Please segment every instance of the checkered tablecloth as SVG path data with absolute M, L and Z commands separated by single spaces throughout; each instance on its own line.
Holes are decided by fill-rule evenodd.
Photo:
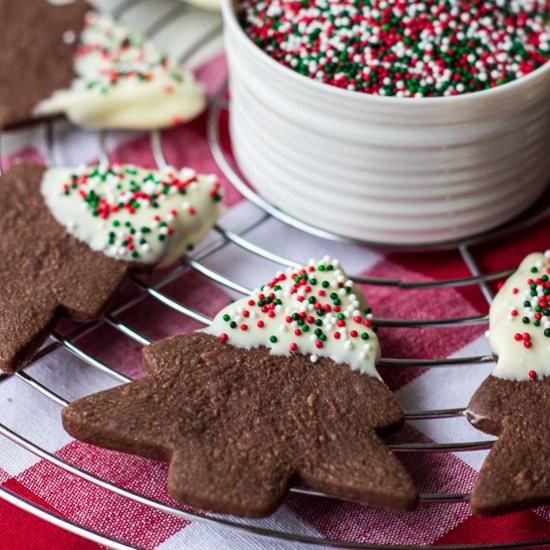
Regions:
M 273 549 L 294 548 L 296 544 L 247 536 L 164 514 L 89 484 L 0 437 L 0 481 L 3 486 L 75 522 L 143 548 L 208 550 L 224 548 Z M 424 504 L 415 513 L 393 514 L 335 500 L 292 495 L 272 518 L 253 523 L 282 531 L 360 542 L 426 545 L 509 542 L 550 537 L 550 507 L 489 519 L 472 516 L 466 503 Z M 70 463 L 121 486 L 162 501 L 171 502 L 165 491 L 166 465 L 96 448 L 75 442 L 62 431 L 59 415 L 60 407 L 14 377 L 0 383 L 0 422 Z M 324 241 L 299 232 L 271 219 L 245 235 L 247 239 L 280 255 L 299 261 L 328 254 L 339 258 L 349 273 L 413 280 L 429 280 L 470 275 L 458 251 L 430 254 L 400 254 Z M 491 365 L 466 365 L 447 368 L 419 369 L 385 369 L 381 372 L 406 410 L 465 406 L 470 396 L 491 370 Z M 423 290 L 397 290 L 391 287 L 365 286 L 365 292 L 377 316 L 418 319 L 471 316 L 487 312 L 488 304 L 477 286 Z M 403 328 L 379 330 L 385 357 L 440 358 L 488 353 L 484 325 L 436 329 Z M 423 492 L 461 493 L 470 491 L 485 452 L 462 453 L 400 454 Z M 0 548 L 42 549 L 93 548 L 97 545 L 67 533 L 0 500 L 1 527 Z M 68 350 L 59 350 L 28 369 L 28 373 L 69 400 L 114 385 L 115 380 L 78 360 Z M 163 145 L 169 161 L 177 166 L 189 165 L 199 171 L 219 173 L 206 141 L 207 114 L 190 124 L 163 132 Z M 472 249 L 483 272 L 512 268 L 529 252 L 550 248 L 549 222 L 519 235 Z M 87 353 L 131 376 L 141 376 L 140 346 L 104 322 L 97 330 L 77 342 Z M 153 340 L 200 327 L 196 323 L 149 297 L 120 317 L 123 322 Z M 174 300 L 211 316 L 235 294 L 191 270 L 162 290 Z M 206 265 L 245 286 L 254 287 L 268 279 L 279 266 L 230 245 L 205 259 Z M 409 422 L 391 441 L 471 441 L 485 438 L 462 418 Z M 97 136 L 57 124 L 55 158 L 58 163 L 75 164 L 97 158 Z M 121 133 L 108 136 L 111 159 L 155 166 L 147 136 Z M 235 231 L 261 217 L 261 212 L 243 199 L 222 177 L 226 187 L 226 214 L 220 224 Z M 221 55 L 200 68 L 199 75 L 211 93 L 225 77 L 225 60 Z M 17 146 L 8 160 L 45 158 L 41 135 L 24 136 L 27 146 Z M 220 121 L 222 144 L 230 153 L 226 113 Z M 137 291 L 130 283 L 123 296 Z M 206 244 L 217 239 L 213 234 Z

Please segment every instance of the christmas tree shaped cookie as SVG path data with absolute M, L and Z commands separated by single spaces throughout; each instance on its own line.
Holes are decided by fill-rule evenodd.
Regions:
M 6 77 L 0 85 L 0 126 L 6 127 L 22 124 L 33 118 L 63 114 L 79 125 L 96 128 L 151 129 L 167 127 L 194 118 L 205 108 L 205 100 L 203 91 L 192 75 L 175 66 L 154 44 L 131 32 L 109 15 L 93 12 L 89 3 L 78 1 L 56 5 L 46 0 L 34 0 L 30 2 L 14 2 L 10 0 L 0 0 L 0 20 L 10 21 L 0 39 L 0 65 Z
M 359 502 L 399 510 L 412 510 L 418 501 L 415 486 L 402 465 L 380 439 L 380 432 L 393 429 L 403 422 L 403 411 L 377 373 L 375 366 L 380 348 L 361 292 L 346 276 L 336 260 L 327 259 L 281 273 L 250 296 L 232 304 L 218 314 L 209 330 L 181 335 L 152 344 L 144 349 L 144 363 L 149 375 L 140 380 L 78 400 L 63 411 L 63 425 L 71 435 L 87 443 L 170 462 L 168 490 L 180 502 L 209 511 L 255 517 L 269 515 L 280 505 L 291 483 L 302 482 L 312 489 Z
M 47 169 L 36 165 L 20 164 L 12 167 L 0 180 L 0 266 L 2 285 L 0 296 L 0 368 L 7 372 L 12 372 L 25 365 L 46 338 L 59 318 L 65 316 L 84 321 L 97 318 L 116 291 L 130 268 L 150 270 L 173 262 L 208 232 L 220 214 L 220 185 L 215 177 L 198 175 L 189 169 L 179 172 L 171 168 L 161 172 L 141 169 L 130 165 L 104 165 L 84 166 L 76 169 L 56 168 Z
M 550 470 L 546 457 L 550 450 L 550 250 L 544 254 L 531 254 L 523 261 L 518 270 L 502 287 L 492 305 L 490 315 L 490 343 L 497 360 L 496 368 L 475 393 L 466 412 L 467 417 L 475 427 L 487 433 L 497 435 L 498 439 L 482 467 L 471 497 L 471 507 L 476 514 L 490 515 L 550 503 Z
M 5 23 L 0 34 L 0 70 L 3 76 L 0 82 L 0 128 L 20 125 L 30 121 L 39 102 L 53 94 L 56 90 L 69 87 L 74 77 L 73 59 L 78 49 L 78 39 L 84 28 L 86 14 L 93 8 L 87 2 L 78 1 L 62 6 L 56 6 L 46 0 L 36 0 L 19 2 L 11 0 L 0 0 L 0 20 Z

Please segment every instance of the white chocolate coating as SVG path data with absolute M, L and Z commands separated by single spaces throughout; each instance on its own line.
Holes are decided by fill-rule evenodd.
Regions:
M 41 184 L 41 190 L 46 203 L 53 215 L 73 236 L 86 243 L 93 249 L 120 260 L 162 266 L 169 265 L 184 255 L 186 251 L 203 239 L 223 212 L 219 202 L 221 195 L 220 185 L 216 176 L 198 175 L 191 169 L 176 170 L 170 167 L 161 172 L 125 165 L 99 165 L 76 168 L 52 168 L 46 171 Z
M 550 303 L 550 283 L 550 250 L 543 254 L 539 253 L 531 254 L 525 258 L 516 272 L 508 279 L 495 298 L 490 311 L 490 325 L 489 336 L 492 351 L 498 359 L 493 375 L 497 377 L 512 380 L 527 380 L 531 378 L 540 378 L 550 375 L 550 319 L 548 303 Z
M 265 346 L 274 354 L 283 355 L 298 353 L 308 355 L 313 363 L 320 357 L 327 357 L 338 363 L 349 364 L 352 369 L 379 378 L 375 365 L 380 355 L 379 341 L 371 326 L 371 315 L 362 292 L 346 275 L 336 259 L 324 258 L 320 262 L 312 261 L 305 268 L 290 268 L 284 273 L 280 273 L 269 283 L 254 291 L 252 295 L 232 303 L 218 314 L 206 332 L 213 334 L 233 345 L 246 348 Z
M 205 94 L 192 75 L 173 65 L 153 43 L 135 36 L 109 15 L 90 13 L 87 17 L 86 26 L 80 38 L 80 47 L 74 61 L 75 78 L 70 89 L 59 90 L 39 104 L 35 111 L 37 115 L 47 115 L 63 113 L 76 124 L 94 128 L 155 129 L 166 127 L 193 119 L 205 109 Z

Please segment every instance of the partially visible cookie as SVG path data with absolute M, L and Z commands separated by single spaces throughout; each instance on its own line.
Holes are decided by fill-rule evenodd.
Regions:
M 90 12 L 86 17 L 84 29 L 78 38 L 78 49 L 74 58 L 74 78 L 70 85 L 59 86 L 55 92 L 44 96 L 34 111 L 39 115 L 64 114 L 75 123 L 83 126 L 96 128 L 155 129 L 172 126 L 190 120 L 200 114 L 205 108 L 205 96 L 201 86 L 192 75 L 177 66 L 151 42 L 133 33 L 109 15 Z
M 0 129 L 20 125 L 33 119 L 35 109 L 39 102 L 50 96 L 57 90 L 69 87 L 74 77 L 73 59 L 78 49 L 78 37 L 84 29 L 85 15 L 93 8 L 87 2 L 78 1 L 62 6 L 56 6 L 46 0 L 17 1 L 11 0 L 0 0 L 0 19 L 3 23 L 0 35 L 0 71 L 3 76 L 0 82 Z
M 190 120 L 200 114 L 205 108 L 205 97 L 201 86 L 192 75 L 177 66 L 151 42 L 131 32 L 109 15 L 95 12 L 89 3 L 82 1 L 56 3 L 46 0 L 22 1 L 0 0 L 0 21 L 8 21 L 0 37 L 0 69 L 5 76 L 0 84 L 0 129 L 28 123 L 32 119 L 64 114 L 75 123 L 83 126 L 97 128 L 148 129 L 164 128 Z
M 497 435 L 498 439 L 483 465 L 471 496 L 471 507 L 476 514 L 493 515 L 550 503 L 550 468 L 545 457 L 550 449 L 550 252 L 543 254 L 531 254 L 523 261 L 518 270 L 502 287 L 492 305 L 490 315 L 490 341 L 492 350 L 498 360 L 493 374 L 486 379 L 472 398 L 465 415 L 475 427 L 487 433 Z
M 128 264 L 108 257 L 100 252 L 93 251 L 85 244 L 70 236 L 51 214 L 40 193 L 40 185 L 45 169 L 38 166 L 23 164 L 12 167 L 0 180 L 0 274 L 3 289 L 0 293 L 0 368 L 7 372 L 12 372 L 27 362 L 49 334 L 58 318 L 64 315 L 80 320 L 95 319 L 122 282 L 128 269 Z
M 20 164 L 13 167 L 0 178 L 0 273 L 2 284 L 0 295 L 0 369 L 11 373 L 25 365 L 46 338 L 59 318 L 65 316 L 84 321 L 96 319 L 111 299 L 132 266 L 149 270 L 174 261 L 206 234 L 221 212 L 219 205 L 220 189 L 216 179 L 197 175 L 192 170 L 156 172 L 127 165 L 97 165 L 73 170 L 58 168 L 48 170 L 36 165 Z
M 219 314 L 209 331 L 180 335 L 154 344 L 144 349 L 144 361 L 149 377 L 75 401 L 62 412 L 64 428 L 75 438 L 91 444 L 170 462 L 168 489 L 175 500 L 204 510 L 250 517 L 268 516 L 281 504 L 291 484 L 300 481 L 313 489 L 346 499 L 397 510 L 414 510 L 418 497 L 416 487 L 399 461 L 386 447 L 378 434 L 397 428 L 403 421 L 403 412 L 374 367 L 379 350 L 362 295 L 335 262 L 327 259 L 280 275 L 249 297 L 229 306 Z

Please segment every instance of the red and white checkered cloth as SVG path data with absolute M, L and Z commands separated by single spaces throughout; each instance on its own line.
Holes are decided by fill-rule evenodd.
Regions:
M 293 548 L 293 543 L 256 538 L 214 528 L 199 522 L 188 522 L 118 496 L 77 478 L 0 438 L 0 480 L 3 486 L 80 524 L 141 547 L 162 549 Z M 466 503 L 426 504 L 413 513 L 394 514 L 328 499 L 292 495 L 273 517 L 255 524 L 290 532 L 360 542 L 427 545 L 510 542 L 550 537 L 550 507 L 489 519 L 472 516 Z M 126 488 L 170 503 L 165 491 L 166 465 L 77 443 L 64 434 L 59 419 L 59 407 L 16 378 L 0 383 L 0 422 L 71 463 Z M 246 235 L 249 240 L 296 261 L 326 254 L 338 256 L 349 273 L 414 280 L 426 280 L 470 275 L 458 252 L 430 254 L 395 254 L 322 241 L 270 220 Z M 463 407 L 492 366 L 468 365 L 433 369 L 386 369 L 381 372 L 405 409 Z M 364 288 L 378 317 L 427 318 L 471 316 L 487 311 L 488 306 L 477 286 L 454 289 L 408 290 L 371 286 Z M 380 335 L 385 357 L 437 358 L 488 353 L 484 326 L 438 329 L 382 329 Z M 423 492 L 469 492 L 485 452 L 400 454 Z M 0 501 L 1 532 L 0 548 L 44 549 L 97 548 L 95 544 L 81 539 Z M 80 362 L 66 350 L 60 350 L 29 369 L 29 373 L 69 400 L 115 384 L 111 378 Z M 169 161 L 177 166 L 189 165 L 201 172 L 219 172 L 208 148 L 205 115 L 192 123 L 163 133 L 163 143 Z M 98 359 L 127 374 L 141 375 L 140 346 L 105 323 L 90 336 L 79 340 L 79 345 Z M 512 268 L 526 253 L 550 247 L 548 222 L 519 236 L 473 250 L 484 272 Z M 155 339 L 199 327 L 193 322 L 148 297 L 120 318 L 143 335 Z M 279 267 L 230 245 L 207 259 L 208 265 L 250 288 L 268 279 Z M 192 271 L 163 289 L 169 296 L 210 316 L 225 304 L 231 293 Z M 464 418 L 409 422 L 394 441 L 471 441 L 486 437 L 471 428 Z M 58 132 L 57 162 L 68 164 L 93 159 L 97 154 L 97 136 L 68 129 Z M 110 140 L 112 159 L 154 166 L 147 136 L 118 134 Z M 262 214 L 226 183 L 227 214 L 220 224 L 235 230 Z M 214 90 L 226 73 L 222 56 L 201 68 L 200 77 Z M 42 146 L 37 142 L 34 148 L 20 151 L 14 158 L 39 158 Z M 221 122 L 223 144 L 228 149 L 227 116 Z

